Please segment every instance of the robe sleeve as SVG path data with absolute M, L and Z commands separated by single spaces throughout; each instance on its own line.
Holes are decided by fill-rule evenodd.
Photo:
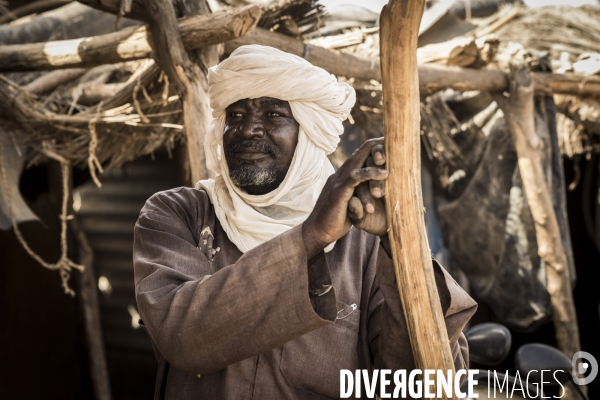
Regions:
M 193 374 L 204 374 L 220 370 L 231 364 L 280 346 L 292 339 L 325 325 L 335 319 L 337 311 L 334 289 L 321 296 L 309 296 L 309 271 L 316 271 L 314 280 L 321 286 L 331 281 L 324 254 L 307 262 L 300 225 L 243 254 L 237 262 L 214 271 L 212 263 L 199 248 L 194 233 L 196 222 L 203 214 L 203 208 L 209 205 L 206 196 L 190 195 L 193 191 L 180 189 L 157 194 L 150 198 L 141 212 L 135 227 L 134 252 L 133 250 L 136 296 L 139 312 L 155 345 L 165 359 L 176 368 Z
M 374 363 L 374 368 L 395 370 L 402 369 L 411 370 L 415 368 L 415 364 L 396 280 L 393 263 L 390 257 L 389 244 L 384 237 L 381 245 L 376 249 L 370 262 L 376 262 L 377 274 L 376 280 L 378 285 L 374 288 L 370 306 L 369 329 L 370 347 Z M 435 280 L 439 295 L 455 367 L 456 370 L 468 368 L 469 361 L 468 354 L 468 345 L 462 331 L 468 321 L 477 309 L 477 304 L 437 262 L 433 260 Z

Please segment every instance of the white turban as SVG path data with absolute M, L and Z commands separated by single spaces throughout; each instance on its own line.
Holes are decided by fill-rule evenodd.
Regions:
M 228 58 L 208 71 L 209 92 L 214 119 L 211 131 L 207 134 L 204 144 L 208 168 L 217 175 L 215 179 L 203 180 L 196 185 L 206 190 L 214 207 L 217 217 L 230 240 L 244 253 L 305 221 L 313 209 L 317 199 L 327 179 L 335 170 L 326 156 L 336 149 L 343 130 L 342 122 L 346 119 L 355 101 L 355 90 L 346 83 L 338 82 L 335 76 L 299 57 L 267 46 L 248 45 L 237 48 Z M 270 97 L 289 102 L 294 119 L 299 123 L 298 143 L 290 166 L 285 178 L 278 188 L 264 195 L 250 195 L 232 183 L 222 148 L 226 107 L 240 99 Z

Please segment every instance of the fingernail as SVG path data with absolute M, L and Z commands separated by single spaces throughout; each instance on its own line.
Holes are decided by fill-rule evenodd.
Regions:
M 372 192 L 373 196 L 377 197 L 381 197 L 381 189 L 379 188 L 376 188 L 372 189 Z
M 366 207 L 366 211 L 369 213 L 373 213 L 375 210 L 373 205 L 371 204 L 367 204 Z

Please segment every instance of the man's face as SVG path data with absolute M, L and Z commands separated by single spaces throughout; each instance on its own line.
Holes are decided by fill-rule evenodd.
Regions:
M 226 108 L 226 120 L 223 138 L 223 146 L 231 180 L 236 185 L 252 195 L 261 195 L 270 192 L 278 187 L 284 179 L 291 163 L 298 140 L 299 125 L 293 117 L 291 109 L 288 102 L 268 97 L 262 97 L 257 99 L 245 99 L 237 101 Z

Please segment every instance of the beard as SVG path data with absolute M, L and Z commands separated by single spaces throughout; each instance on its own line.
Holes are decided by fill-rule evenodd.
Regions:
M 229 169 L 229 175 L 231 180 L 237 187 L 242 188 L 250 186 L 268 186 L 277 180 L 278 173 L 275 167 L 264 167 L 258 166 L 252 159 L 247 161 L 235 167 Z M 233 152 L 240 147 L 257 149 L 257 150 L 269 153 L 273 159 L 279 158 L 276 148 L 271 142 L 258 142 L 254 140 L 243 140 L 232 143 L 226 150 L 226 154 L 230 159 L 234 157 Z
M 246 164 L 236 168 L 235 170 L 231 170 L 229 174 L 231 181 L 237 186 L 241 188 L 249 186 L 267 186 L 274 182 L 277 178 L 277 172 L 272 168 L 264 167 L 260 167 L 250 164 Z

